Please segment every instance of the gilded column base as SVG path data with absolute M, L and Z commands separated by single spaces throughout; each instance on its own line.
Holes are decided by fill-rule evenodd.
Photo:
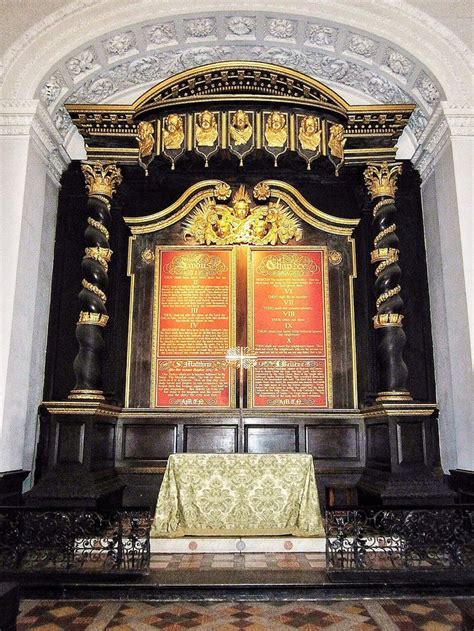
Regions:
M 97 401 L 104 401 L 105 397 L 102 390 L 82 389 L 80 390 L 72 390 L 68 396 L 68 399 L 72 400 Z
M 413 397 L 411 395 L 408 391 L 384 391 L 377 393 L 376 402 L 387 402 L 408 401 L 413 401 Z

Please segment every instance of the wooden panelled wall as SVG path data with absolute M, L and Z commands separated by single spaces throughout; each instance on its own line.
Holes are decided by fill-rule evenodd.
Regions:
M 361 410 L 349 409 L 305 413 L 257 414 L 247 409 L 240 418 L 238 412 L 200 414 L 168 413 L 141 408 L 123 410 L 114 417 L 95 417 L 63 424 L 43 413 L 37 473 L 37 480 L 46 469 L 52 443 L 56 445 L 55 462 L 79 463 L 87 449 L 96 470 L 115 464 L 126 483 L 125 502 L 129 504 L 152 503 L 158 491 L 161 473 L 169 453 L 206 451 L 263 453 L 307 451 L 313 455 L 321 491 L 326 486 L 354 486 L 365 466 L 371 463 L 381 470 L 388 467 L 395 447 L 400 461 L 422 466 L 435 456 L 437 441 L 434 426 L 421 417 L 407 417 L 392 433 L 388 423 L 378 421 L 366 426 Z M 201 180 L 217 178 L 232 184 L 244 183 L 250 187 L 262 179 L 278 179 L 290 183 L 317 208 L 334 216 L 361 219 L 355 232 L 357 267 L 354 291 L 359 407 L 372 402 L 377 390 L 377 372 L 375 360 L 375 337 L 370 323 L 374 310 L 373 271 L 370 265 L 371 235 L 371 215 L 362 175 L 362 167 L 343 168 L 338 178 L 328 169 L 307 172 L 300 163 L 295 169 L 295 158 L 284 160 L 276 170 L 268 159 L 249 159 L 241 169 L 227 161 L 211 160 L 208 168 L 191 155 L 182 159 L 175 172 L 151 167 L 147 179 L 140 167 L 122 167 L 124 179 L 113 201 L 113 222 L 110 241 L 114 254 L 111 262 L 108 307 L 110 319 L 106 332 L 106 351 L 104 361 L 104 388 L 109 402 L 124 406 L 129 297 L 130 283 L 126 273 L 129 230 L 121 217 L 147 215 L 171 204 L 192 184 Z M 87 198 L 79 163 L 72 163 L 64 175 L 59 205 L 44 397 L 45 402 L 65 400 L 74 383 L 72 365 L 77 349 L 74 332 L 77 319 Z M 405 329 L 407 336 L 405 359 L 409 369 L 408 388 L 418 402 L 433 402 L 435 398 L 429 302 L 418 175 L 406 163 L 399 181 L 397 230 L 401 241 L 400 262 L 403 271 L 402 288 L 406 308 Z

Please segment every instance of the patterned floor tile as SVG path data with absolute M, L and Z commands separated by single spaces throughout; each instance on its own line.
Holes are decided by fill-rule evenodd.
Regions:
M 438 599 L 386 600 L 295 602 L 185 602 L 161 604 L 150 602 L 121 602 L 35 601 L 22 601 L 17 630 L 59 631 L 150 631 L 157 628 L 166 631 L 286 631 L 290 630 L 307 631 L 414 631 L 420 629 L 427 631 L 460 631 L 463 623 L 460 609 L 452 600 L 445 598 Z

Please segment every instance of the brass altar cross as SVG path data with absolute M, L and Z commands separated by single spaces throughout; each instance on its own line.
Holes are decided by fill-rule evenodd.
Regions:
M 254 366 L 257 362 L 257 356 L 247 347 L 238 347 L 228 349 L 226 356 L 226 361 L 235 366 L 239 369 L 239 410 L 241 411 L 243 408 L 243 370 Z

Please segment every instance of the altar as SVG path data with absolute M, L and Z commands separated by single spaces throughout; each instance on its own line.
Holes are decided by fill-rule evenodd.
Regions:
M 312 457 L 307 454 L 175 454 L 170 456 L 159 495 L 151 535 L 157 537 L 210 536 L 261 536 L 290 535 L 302 537 L 313 537 L 324 536 L 323 520 L 320 512 Z
M 60 203 L 48 349 L 38 451 L 37 483 L 25 500 L 36 505 L 154 507 L 162 484 L 154 532 L 164 537 L 205 534 L 323 535 L 315 478 L 322 510 L 335 505 L 446 501 L 451 493 L 436 476 L 439 459 L 427 287 L 417 176 L 409 165 L 395 161 L 398 139 L 414 108 L 411 104 L 351 105 L 325 85 L 290 69 L 259 62 L 228 62 L 187 70 L 151 88 L 131 105 L 72 103 L 66 109 L 87 144 L 87 161 L 72 166 L 64 178 Z

